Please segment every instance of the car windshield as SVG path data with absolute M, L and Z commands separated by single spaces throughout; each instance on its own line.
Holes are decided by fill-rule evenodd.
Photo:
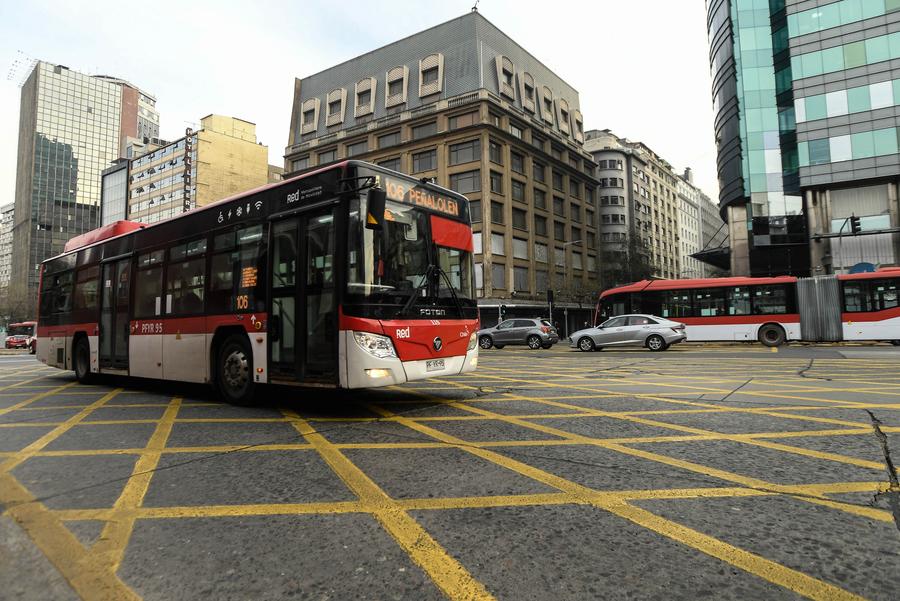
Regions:
M 347 291 L 354 303 L 371 304 L 376 317 L 391 318 L 403 316 L 474 317 L 476 309 L 473 285 L 473 257 L 470 251 L 432 243 L 431 214 L 415 206 L 391 202 L 386 203 L 384 230 L 379 231 L 366 229 L 360 217 L 365 211 L 365 197 L 352 200 L 350 211 Z
M 9 327 L 8 336 L 23 336 L 28 337 L 33 335 L 33 326 L 29 325 L 13 325 Z

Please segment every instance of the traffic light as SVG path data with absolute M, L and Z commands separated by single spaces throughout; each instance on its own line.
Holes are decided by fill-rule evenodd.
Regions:
M 850 226 L 852 234 L 858 234 L 861 230 L 860 217 L 854 215 L 850 217 Z
M 507 308 L 506 305 L 500 305 L 499 309 L 500 313 L 500 319 L 501 321 L 505 320 L 506 316 L 506 312 Z

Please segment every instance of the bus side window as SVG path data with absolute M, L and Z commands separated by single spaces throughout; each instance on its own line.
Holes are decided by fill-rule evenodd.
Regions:
M 866 282 L 845 282 L 843 285 L 843 294 L 844 306 L 843 308 L 845 312 L 862 312 L 870 310 L 870 305 L 868 291 Z
M 752 311 L 751 308 L 751 301 L 750 292 L 748 287 L 733 287 L 728 289 L 727 296 L 728 315 L 750 315 Z
M 896 307 L 898 306 L 898 291 L 897 280 L 876 280 L 870 282 L 871 289 L 874 302 L 873 310 L 883 310 Z

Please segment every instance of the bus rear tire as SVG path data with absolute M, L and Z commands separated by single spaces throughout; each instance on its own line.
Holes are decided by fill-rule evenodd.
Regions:
M 76 339 L 73 351 L 73 368 L 77 381 L 82 384 L 89 384 L 93 379 L 93 375 L 90 370 L 90 347 L 88 338 L 82 335 Z
M 249 343 L 245 335 L 232 334 L 226 338 L 219 348 L 215 378 L 216 388 L 222 400 L 230 404 L 239 405 L 249 404 L 253 401 L 256 387 L 253 378 L 254 371 L 252 353 Z
M 786 337 L 784 329 L 780 326 L 776 324 L 765 324 L 760 329 L 758 333 L 758 339 L 761 344 L 768 347 L 778 347 L 785 343 Z

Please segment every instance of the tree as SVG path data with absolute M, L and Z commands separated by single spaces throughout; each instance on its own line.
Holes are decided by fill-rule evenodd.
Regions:
M 601 257 L 601 265 L 600 270 L 602 287 L 606 289 L 650 278 L 654 275 L 655 269 L 650 259 L 650 251 L 642 238 L 636 235 L 631 235 L 616 248 L 606 248 Z

